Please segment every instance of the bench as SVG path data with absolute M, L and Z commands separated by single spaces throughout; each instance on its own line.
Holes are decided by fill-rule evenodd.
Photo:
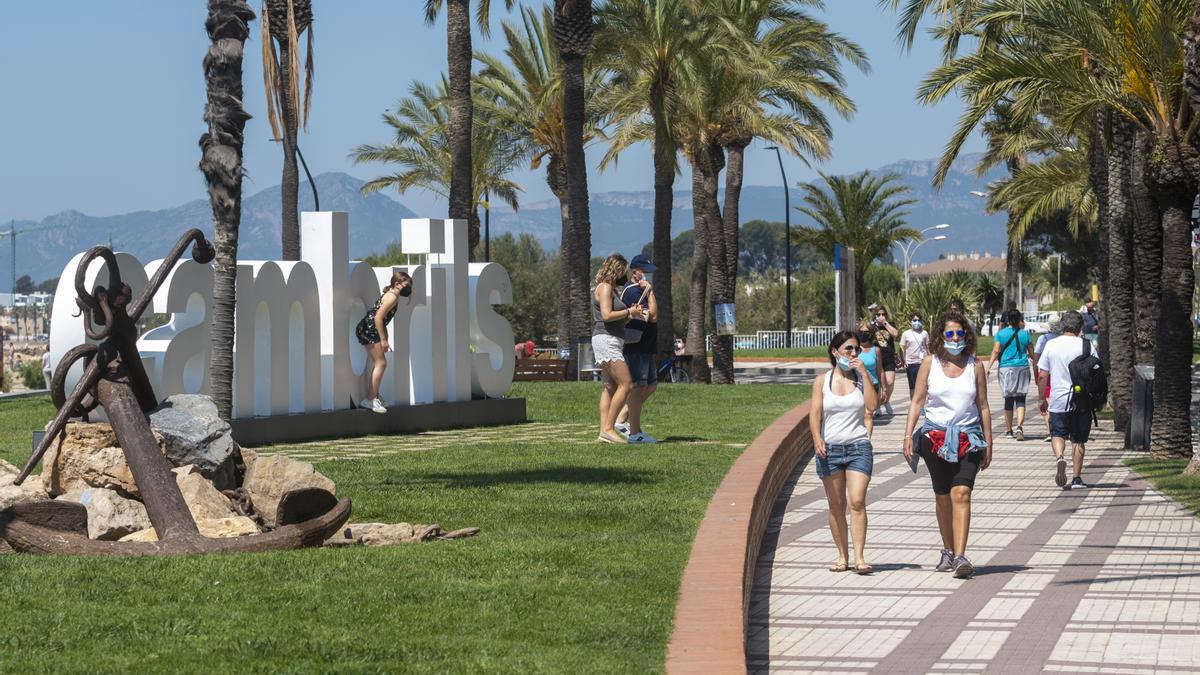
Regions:
M 522 358 L 517 361 L 514 372 L 513 381 L 565 381 L 568 364 L 566 359 L 528 358 Z

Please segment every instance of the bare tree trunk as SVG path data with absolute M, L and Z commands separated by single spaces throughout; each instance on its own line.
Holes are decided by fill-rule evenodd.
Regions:
M 293 261 L 300 259 L 298 208 L 298 167 L 296 155 L 297 131 L 297 102 L 291 100 L 290 87 L 285 86 L 281 98 L 281 115 L 283 123 L 283 167 L 281 183 L 281 230 L 282 260 Z M 286 40 L 279 42 L 280 70 L 280 80 L 284 83 L 289 82 L 291 77 L 291 52 Z
M 711 383 L 711 374 L 707 359 L 705 320 L 707 315 L 708 252 L 707 248 L 708 234 L 706 211 L 703 194 L 703 176 L 693 160 L 692 175 L 692 197 L 694 228 L 693 265 L 690 284 L 688 325 L 686 351 L 692 358 L 692 377 L 694 382 Z
M 1019 308 L 1024 298 L 1018 298 L 1020 291 L 1020 275 L 1023 251 L 1023 239 L 1013 239 L 1011 234 L 1016 220 L 1016 215 L 1010 211 L 1008 216 L 1007 241 L 1004 294 L 1003 304 L 1005 310 L 1012 308 Z M 1022 160 L 1009 159 L 1006 164 L 1011 176 L 1015 176 L 1026 163 Z
M 471 76 L 472 48 L 469 0 L 446 0 L 450 107 L 449 123 L 450 133 L 451 177 L 448 214 L 451 219 L 469 220 L 473 205 L 471 143 L 473 118 L 473 103 L 471 95 Z
M 1089 181 L 1097 201 L 1099 239 L 1100 249 L 1099 253 L 1098 278 L 1100 297 L 1105 299 L 1105 306 L 1101 307 L 1098 338 L 1101 361 L 1106 372 L 1110 372 L 1109 313 L 1106 308 L 1109 289 L 1108 265 L 1109 247 L 1108 165 L 1104 143 L 1104 114 L 1095 112 L 1092 117 L 1091 130 Z
M 1109 389 L 1114 418 L 1114 429 L 1119 432 L 1127 431 L 1131 415 L 1133 372 L 1133 320 L 1134 316 L 1133 297 L 1132 186 L 1132 146 L 1134 139 L 1134 126 L 1114 115 L 1111 134 L 1111 148 L 1107 158 L 1108 219 L 1108 290 L 1104 305 L 1104 312 L 1108 318 L 1109 364 Z
M 555 0 L 555 38 L 563 64 L 563 114 L 565 147 L 564 158 L 566 168 L 571 235 L 564 243 L 564 255 L 561 262 L 567 269 L 563 278 L 567 283 L 567 299 L 570 304 L 568 334 L 571 339 L 571 369 L 575 368 L 576 348 L 579 341 L 590 334 L 590 256 L 591 244 L 587 173 L 584 148 L 585 101 L 584 60 L 590 48 L 593 28 L 591 3 L 578 0 Z
M 1158 322 L 1162 291 L 1162 228 L 1158 206 L 1145 180 L 1145 171 L 1151 146 L 1145 132 L 1138 131 L 1134 148 L 1132 185 L 1133 201 L 1134 308 L 1135 312 L 1134 329 L 1135 365 L 1150 365 L 1154 363 L 1155 332 Z
M 658 311 L 658 343 L 656 349 L 658 353 L 673 353 L 674 333 L 674 308 L 672 296 L 673 272 L 671 226 L 675 175 L 673 154 L 663 136 L 669 132 L 664 125 L 656 123 L 656 137 L 654 145 L 654 182 L 655 196 L 653 218 L 652 262 L 657 268 L 653 280 Z
M 1200 155 L 1193 146 L 1173 138 L 1160 139 L 1147 166 L 1147 178 L 1160 209 L 1163 232 L 1162 295 L 1155 344 L 1154 408 L 1151 433 L 1151 453 L 1156 457 L 1186 457 L 1192 454 L 1190 421 L 1191 403 L 1190 367 L 1192 348 L 1192 297 L 1195 281 L 1191 255 L 1191 213 L 1197 190 L 1197 178 L 1200 174 Z
M 213 310 L 209 367 L 213 398 L 220 416 L 228 421 L 232 416 L 233 352 L 237 249 L 241 210 L 244 127 L 250 117 L 243 108 L 243 47 L 249 33 L 247 23 L 256 16 L 245 0 L 209 0 L 206 27 L 211 43 L 203 62 L 207 96 L 203 118 L 209 129 L 200 138 L 202 153 L 200 168 L 204 175 L 213 212 L 215 239 Z

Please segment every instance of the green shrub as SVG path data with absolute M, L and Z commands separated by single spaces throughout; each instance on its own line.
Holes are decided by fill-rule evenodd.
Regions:
M 21 376 L 26 387 L 30 389 L 44 389 L 46 385 L 45 377 L 42 368 L 42 359 L 35 359 L 25 362 L 20 368 Z

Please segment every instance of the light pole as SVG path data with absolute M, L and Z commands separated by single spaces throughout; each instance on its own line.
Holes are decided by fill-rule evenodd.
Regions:
M 790 241 L 790 196 L 780 150 L 777 146 L 768 146 L 766 150 L 772 150 L 776 153 L 781 175 L 785 200 L 785 291 L 786 323 L 785 344 L 788 349 L 792 348 L 792 304 L 791 283 L 792 271 Z
M 915 239 L 910 239 L 904 244 L 900 246 L 902 252 L 904 256 L 904 290 L 906 294 L 909 291 L 910 281 L 910 270 L 912 257 L 920 246 L 929 241 L 937 241 L 946 239 L 947 235 L 939 235 L 929 239 L 921 239 L 919 242 Z M 920 231 L 921 237 L 927 232 L 949 228 L 950 224 L 945 223 L 926 228 Z

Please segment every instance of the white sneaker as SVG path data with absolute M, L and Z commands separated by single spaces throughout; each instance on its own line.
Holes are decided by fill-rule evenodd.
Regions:
M 367 409 L 369 410 L 374 408 L 374 404 L 373 400 L 367 399 L 363 399 L 359 402 L 358 407 L 362 409 Z
M 371 410 L 376 413 L 386 413 L 387 409 L 383 402 L 380 398 L 375 398 L 371 403 Z
M 628 423 L 619 423 L 619 422 L 614 425 L 616 430 L 622 434 L 628 437 L 630 432 L 630 428 Z
M 642 432 L 637 433 L 629 436 L 628 439 L 630 443 L 635 443 L 652 444 L 657 443 L 657 439 Z

